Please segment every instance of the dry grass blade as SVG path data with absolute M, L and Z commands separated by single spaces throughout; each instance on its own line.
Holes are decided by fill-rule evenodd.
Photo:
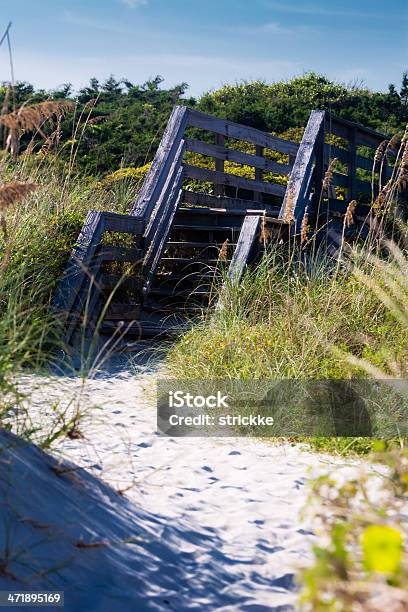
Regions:
M 2 106 L 1 113 L 2 116 L 7 114 L 9 109 L 10 89 L 11 91 L 10 84 L 7 88 L 4 98 Z
M 40 154 L 47 155 L 52 149 L 56 149 L 60 142 L 62 133 L 61 128 L 61 116 L 59 116 L 57 120 L 57 124 L 56 128 L 48 138 L 45 141 L 40 150 Z M 28 146 L 26 151 L 28 153 Z
M 101 115 L 99 116 L 98 116 L 91 118 L 88 122 L 89 125 L 96 125 L 103 122 L 103 121 L 107 121 L 110 117 L 109 116 Z
M 302 219 L 301 226 L 301 234 L 300 236 L 301 244 L 303 244 L 307 242 L 309 229 L 309 222 L 308 207 L 306 207 L 304 215 Z
M 12 183 L 4 184 L 0 185 L 0 211 L 3 211 L 14 204 L 19 202 L 36 189 L 37 185 L 33 183 L 28 183 L 14 182 Z
M 337 158 L 334 158 L 330 163 L 325 174 L 323 182 L 323 192 L 327 192 L 331 184 L 333 179 L 334 167 L 338 160 Z
M 0 123 L 12 130 L 20 129 L 18 130 L 29 131 L 38 129 L 43 122 L 53 117 L 59 117 L 64 116 L 67 112 L 73 108 L 74 104 L 70 101 L 46 101 L 36 104 L 27 106 L 23 106 L 19 109 L 13 112 L 0 116 Z
M 268 226 L 265 215 L 263 215 L 261 221 L 261 229 L 259 238 L 259 242 L 265 245 L 268 243 L 272 235 L 272 231 L 270 227 Z
M 382 159 L 384 155 L 387 150 L 389 144 L 389 140 L 383 140 L 376 149 L 374 159 L 374 164 L 375 164 L 379 163 Z
M 283 221 L 286 223 L 291 223 L 294 221 L 295 201 L 295 194 L 293 186 L 289 184 L 285 197 L 284 204 L 284 208 Z
M 395 134 L 390 140 L 387 145 L 385 153 L 386 155 L 395 154 L 398 150 L 399 147 L 401 143 L 401 135 L 399 134 Z
M 399 192 L 407 188 L 408 182 L 408 139 L 406 139 L 404 144 L 403 153 L 399 170 L 398 175 L 396 181 L 396 187 Z
M 354 214 L 357 204 L 356 200 L 352 200 L 348 205 L 347 209 L 345 214 L 344 223 L 346 227 L 349 227 L 354 224 Z
M 227 238 L 222 245 L 219 254 L 219 260 L 225 260 L 227 259 L 228 251 L 229 240 Z
M 389 195 L 392 189 L 393 185 L 391 178 L 381 190 L 374 202 L 373 207 L 373 209 L 378 210 L 379 210 L 383 209 L 388 202 Z

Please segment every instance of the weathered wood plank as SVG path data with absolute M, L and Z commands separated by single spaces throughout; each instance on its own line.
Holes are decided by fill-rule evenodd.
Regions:
M 348 165 L 350 158 L 349 151 L 340 148 L 332 145 L 324 144 L 325 158 L 325 163 L 329 163 L 331 161 L 336 158 L 341 162 Z
M 335 158 L 337 158 L 339 161 L 348 165 L 350 164 L 350 156 L 349 152 L 343 149 L 325 144 L 325 159 L 326 163 Z M 373 167 L 373 160 L 369 158 L 359 155 L 355 155 L 356 163 L 356 167 L 361 168 L 367 170 L 371 172 Z
M 99 277 L 99 283 L 104 291 L 111 292 L 116 290 L 120 288 L 124 288 L 126 290 L 132 290 L 137 291 L 141 290 L 141 284 L 142 280 L 140 276 L 132 275 L 126 275 L 110 274 L 102 273 Z
M 263 170 L 258 167 L 255 167 L 255 180 L 261 182 L 263 181 Z M 264 159 L 263 155 L 264 149 L 258 145 L 256 145 L 256 149 L 255 156 L 259 159 Z M 262 193 L 256 192 L 254 194 L 254 200 L 259 203 L 262 203 L 263 199 Z
M 140 304 L 110 304 L 107 311 L 105 316 L 104 321 L 117 321 L 124 320 L 131 321 L 140 319 L 140 314 L 141 308 Z
M 173 190 L 175 181 L 181 176 L 181 181 L 184 170 L 182 163 L 185 149 L 185 144 L 184 140 L 181 140 L 165 181 L 162 191 L 158 199 L 145 232 L 145 239 L 146 249 L 149 249 L 151 241 L 152 241 L 156 233 L 158 227 L 162 224 L 164 215 L 167 208 L 167 202 L 170 194 Z
M 179 167 L 175 180 L 174 180 L 159 222 L 153 239 L 152 240 L 144 261 L 145 279 L 143 290 L 143 295 L 147 296 L 152 282 L 169 236 L 177 209 L 182 199 L 182 191 L 183 167 Z
M 372 193 L 372 188 L 371 183 L 367 181 L 363 181 L 359 179 L 355 179 L 356 198 L 358 199 L 358 195 L 359 193 L 370 194 Z
M 227 275 L 228 280 L 234 284 L 239 283 L 243 275 L 253 249 L 258 238 L 261 220 L 261 216 L 251 216 L 253 215 L 245 217 L 240 233 L 238 241 Z
M 143 227 L 142 219 L 113 213 L 94 211 L 89 212 L 75 247 L 72 253 L 68 264 L 54 301 L 54 308 L 62 313 L 67 324 L 66 339 L 69 343 L 81 320 L 81 316 L 85 314 L 88 321 L 94 321 L 100 313 L 95 311 L 95 307 L 98 302 L 100 290 L 98 275 L 102 261 L 100 254 L 102 236 L 105 231 L 132 233 L 140 233 Z M 142 252 L 137 249 L 130 249 L 132 260 L 141 259 Z M 109 247 L 112 253 L 104 258 L 120 259 L 120 252 L 112 252 L 118 247 Z M 122 260 L 129 261 L 128 257 Z M 123 258 L 123 248 L 121 252 Z
M 234 187 L 240 189 L 265 193 L 282 197 L 284 196 L 286 189 L 284 186 L 273 183 L 268 183 L 247 179 L 228 173 L 217 172 L 203 168 L 199 168 L 194 166 L 186 165 L 185 164 L 184 169 L 186 177 L 209 182 L 216 184 L 221 184 Z
M 321 205 L 320 213 L 326 215 L 327 209 L 331 212 L 339 213 L 345 215 L 349 201 L 349 200 L 330 199 L 328 202 L 324 200 Z M 366 216 L 370 211 L 370 205 L 358 204 L 355 210 L 356 216 Z
M 333 186 L 344 187 L 348 187 L 349 183 L 349 176 L 341 173 L 333 172 L 333 177 L 331 183 Z
M 300 228 L 300 224 L 304 214 L 305 207 L 309 203 L 310 187 L 312 179 L 313 169 L 313 164 L 316 157 L 316 148 L 320 137 L 322 148 L 323 144 L 322 136 L 324 127 L 325 115 L 325 111 L 312 111 L 300 146 L 292 172 L 289 177 L 286 193 L 279 217 L 284 220 L 289 221 L 294 220 L 296 233 Z
M 249 209 L 251 210 L 260 208 L 267 211 L 272 213 L 276 211 L 276 207 L 271 205 L 263 204 L 259 207 L 257 203 L 252 200 L 240 199 L 241 198 L 220 197 L 200 192 L 194 192 L 187 190 L 183 190 L 183 202 L 194 205 L 201 205 L 213 208 L 219 208 L 229 210 L 240 210 L 244 212 Z
M 347 140 L 349 136 L 349 129 L 352 128 L 357 130 L 357 143 L 374 148 L 376 148 L 378 145 L 384 138 L 383 134 L 372 129 L 366 127 L 361 124 L 352 122 L 345 119 L 336 117 L 328 114 L 326 122 L 326 132 L 335 134 Z M 364 143 L 359 141 L 364 140 Z
M 284 153 L 290 155 L 296 155 L 299 146 L 293 142 L 285 140 L 273 135 L 248 126 L 241 125 L 228 120 L 222 119 L 208 115 L 196 110 L 189 109 L 188 125 L 217 133 L 229 138 L 247 141 L 257 145 Z
M 104 245 L 100 245 L 96 252 L 96 256 L 102 260 L 100 261 L 109 262 L 115 261 L 126 262 L 130 262 L 132 263 L 141 262 L 143 257 L 143 250 L 134 248 L 130 248 L 119 246 Z
M 346 238 L 349 239 L 360 239 L 365 238 L 368 234 L 370 230 L 370 226 L 368 222 L 366 223 L 357 222 L 353 224 L 348 227 L 344 227 L 344 220 L 340 218 L 331 218 L 329 224 L 328 229 L 332 239 L 337 239 L 340 247 L 343 231 Z
M 128 215 L 109 212 L 104 212 L 105 231 L 109 231 L 122 233 L 141 234 L 143 233 L 144 225 L 144 221 L 142 217 L 137 217 L 132 215 Z
M 288 164 L 281 164 L 272 160 L 259 155 L 253 155 L 232 149 L 189 138 L 185 138 L 186 150 L 225 161 L 231 161 L 243 165 L 247 165 L 268 172 L 273 172 L 285 175 L 290 173 L 292 166 Z
M 169 171 L 184 134 L 185 128 L 187 124 L 188 108 L 181 106 L 176 106 L 173 110 L 161 142 L 155 156 L 150 169 L 143 184 L 137 199 L 131 211 L 131 215 L 142 216 L 148 220 L 164 187 Z
M 371 183 L 367 181 L 363 181 L 359 179 L 355 178 L 355 173 L 353 178 L 354 188 L 354 196 L 353 198 L 349 190 L 350 188 L 350 175 L 345 175 L 337 173 L 333 173 L 332 185 L 340 187 L 344 187 L 348 189 L 348 199 L 356 199 L 358 193 L 371 193 Z
M 384 140 L 384 135 L 373 135 L 369 132 L 363 129 L 356 129 L 356 144 L 368 147 L 373 149 L 377 149 L 378 145 Z
M 215 163 L 215 170 L 219 172 L 224 172 L 224 160 L 220 157 L 214 155 Z M 217 146 L 221 149 L 225 147 L 225 136 L 216 133 L 216 142 Z M 214 192 L 218 196 L 224 196 L 224 186 L 216 184 Z
M 53 303 L 53 308 L 58 311 L 67 319 L 78 297 L 82 286 L 93 272 L 94 264 L 94 256 L 104 231 L 104 213 L 99 211 L 91 210 L 87 216 L 79 236 L 75 247 L 72 252 L 65 270 L 56 292 Z
M 356 155 L 356 167 L 364 169 L 368 171 L 372 172 L 374 163 L 372 159 L 367 158 L 360 155 Z

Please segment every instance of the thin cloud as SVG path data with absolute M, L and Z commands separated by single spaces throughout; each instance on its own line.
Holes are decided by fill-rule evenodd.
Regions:
M 121 0 L 122 4 L 123 4 L 133 9 L 141 6 L 145 6 L 148 4 L 148 0 Z
M 64 11 L 62 18 L 64 23 L 78 27 L 102 31 L 114 32 L 124 34 L 127 30 L 118 24 L 106 21 L 103 21 L 96 18 L 83 15 L 69 11 Z
M 357 11 L 344 9 L 328 8 L 327 7 L 314 4 L 297 5 L 290 3 L 285 4 L 278 2 L 266 0 L 262 0 L 262 4 L 267 8 L 293 14 L 298 14 L 316 16 L 326 16 L 330 17 L 337 16 L 341 16 L 360 17 L 365 18 L 370 17 L 383 18 L 384 14 L 374 13 L 371 11 Z
M 301 25 L 285 26 L 277 22 L 268 22 L 264 23 L 251 25 L 247 25 L 223 28 L 224 32 L 227 30 L 236 34 L 237 32 L 249 35 L 273 35 L 277 37 L 296 37 L 299 35 L 312 32 L 313 30 L 309 25 Z
M 304 25 L 297 25 L 290 27 L 284 26 L 279 23 L 275 22 L 269 22 L 258 26 L 260 27 L 255 28 L 256 31 L 270 33 L 280 35 L 292 35 L 304 32 L 311 32 L 311 27 Z

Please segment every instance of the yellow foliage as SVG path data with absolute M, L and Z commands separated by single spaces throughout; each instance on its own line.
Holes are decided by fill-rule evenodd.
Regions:
M 363 558 L 365 567 L 370 571 L 386 574 L 392 574 L 398 571 L 400 566 L 402 557 L 403 541 L 401 532 L 396 528 L 386 525 L 370 525 L 364 531 L 362 535 Z
M 100 183 L 100 186 L 105 188 L 109 187 L 118 182 L 129 179 L 134 180 L 138 182 L 142 182 L 147 174 L 151 166 L 151 163 L 149 163 L 137 168 L 131 167 L 121 168 L 111 173 L 104 177 Z
M 224 166 L 224 172 L 250 180 L 255 180 L 255 171 L 254 167 L 247 165 L 242 165 L 229 161 L 225 161 Z M 188 152 L 185 158 L 187 164 L 211 170 L 215 170 L 215 164 L 214 159 L 200 154 Z M 271 182 L 280 184 L 285 186 L 287 183 L 287 176 L 270 172 L 265 172 L 262 179 L 266 182 Z

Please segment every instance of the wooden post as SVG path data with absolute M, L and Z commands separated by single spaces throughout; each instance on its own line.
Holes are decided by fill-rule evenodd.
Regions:
M 263 180 L 263 171 L 255 166 L 255 180 L 258 181 L 262 182 Z M 254 192 L 254 201 L 260 203 L 264 202 L 263 201 L 263 194 L 259 192 Z M 258 145 L 256 145 L 256 150 L 255 154 L 260 157 L 263 157 L 264 152 L 264 148 Z
M 298 234 L 306 206 L 310 203 L 310 193 L 312 182 L 314 161 L 316 161 L 316 169 L 321 171 L 323 162 L 324 129 L 325 115 L 325 111 L 312 111 L 303 137 L 296 156 L 296 160 L 289 178 L 279 218 L 287 222 L 294 222 L 293 231 Z
M 224 172 L 224 160 L 215 157 L 215 170 L 220 172 Z M 214 194 L 217 196 L 224 196 L 224 185 L 219 184 L 215 183 L 214 186 Z M 225 136 L 220 134 L 216 134 L 216 145 L 221 146 L 225 146 Z
M 348 177 L 348 198 L 347 198 L 349 202 L 356 199 L 357 195 L 356 190 L 356 157 L 357 153 L 356 136 L 356 130 L 353 126 L 349 130 L 349 154 Z
M 261 216 L 257 215 L 247 215 L 244 220 L 231 263 L 226 277 L 234 284 L 239 282 L 243 275 L 251 254 L 254 248 L 256 240 L 258 236 L 261 220 Z
M 142 216 L 147 223 L 156 205 L 158 198 L 162 191 L 170 169 L 173 163 L 175 155 L 183 138 L 188 119 L 189 109 L 182 106 L 175 106 L 168 123 L 164 134 L 149 171 L 147 175 L 131 212 L 131 215 Z

